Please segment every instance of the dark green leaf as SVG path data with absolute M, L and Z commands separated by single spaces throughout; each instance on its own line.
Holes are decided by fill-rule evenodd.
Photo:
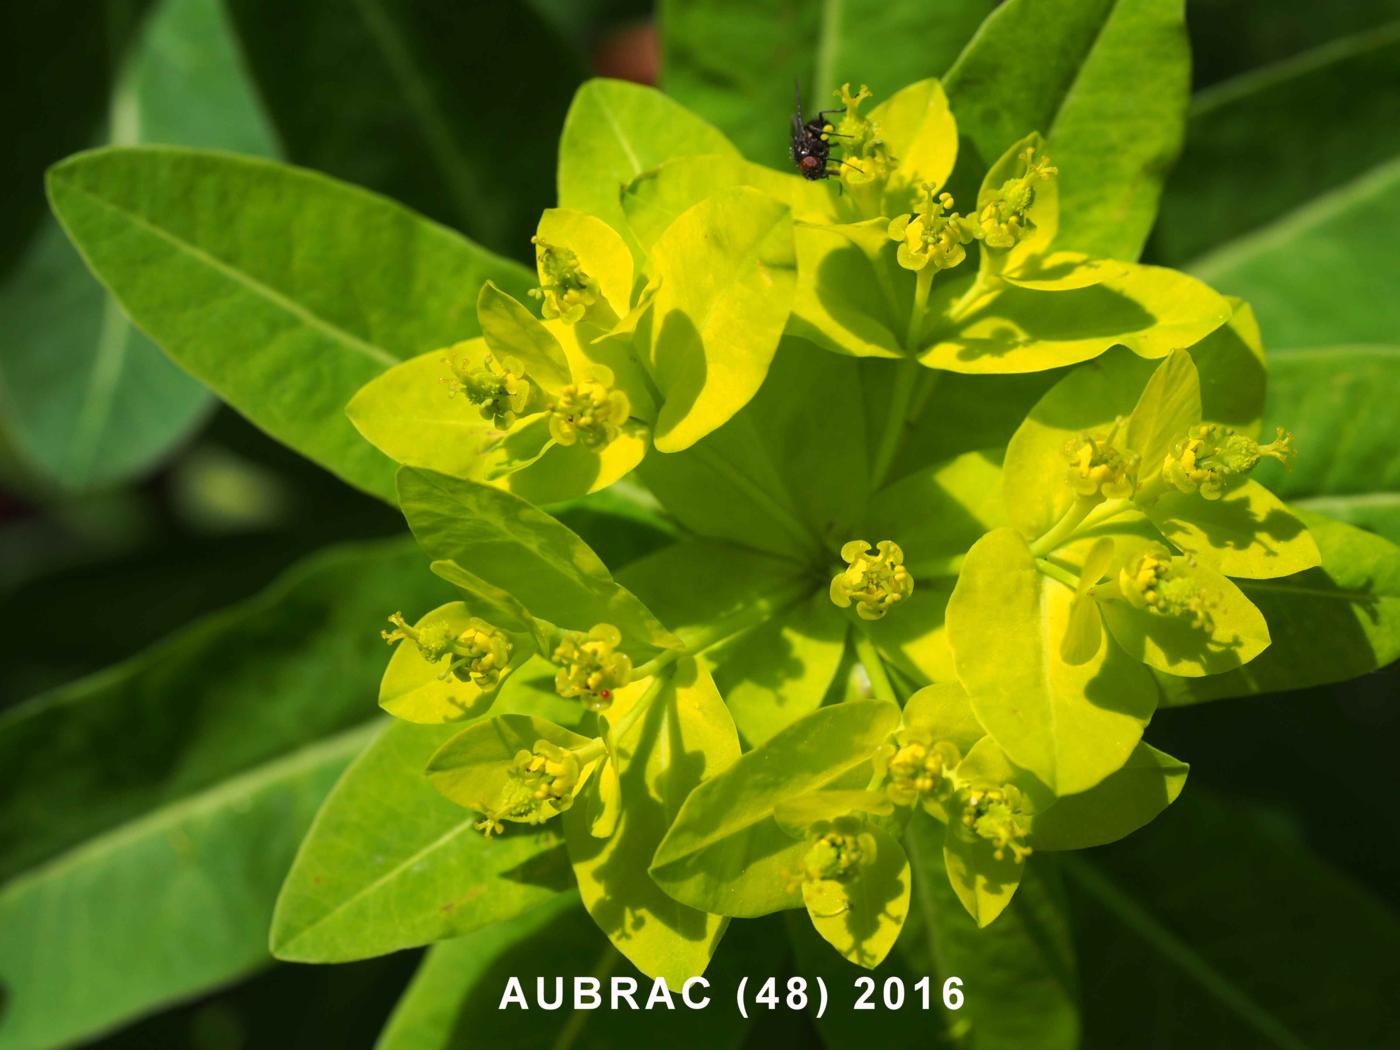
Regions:
M 1387 28 L 1343 39 L 1248 73 L 1199 93 L 1192 101 L 1184 149 L 1163 194 L 1160 219 L 1151 246 L 1165 264 L 1179 265 L 1260 227 L 1391 158 L 1398 147 L 1395 136 L 1377 132 L 1400 107 L 1400 23 Z M 1283 142 L 1307 142 L 1307 149 L 1279 149 Z M 1261 15 L 1260 24 L 1277 21 Z
M 833 93 L 845 82 L 870 85 L 879 102 L 913 81 L 942 74 L 994 5 L 992 0 L 948 0 L 935 4 L 894 0 L 829 0 L 821 5 L 790 0 L 766 0 L 737 6 L 720 0 L 664 0 L 660 17 L 665 57 L 662 69 L 662 88 L 721 128 L 751 159 L 774 166 L 787 165 L 787 126 L 794 107 L 792 83 L 800 82 L 806 118 L 833 105 Z
M 373 683 L 386 655 L 374 627 L 387 607 L 436 605 L 446 589 L 424 571 L 412 547 L 396 542 L 339 549 L 311 560 L 256 598 L 208 618 L 125 664 L 17 707 L 0 720 L 0 879 L 0 979 L 8 993 L 0 1047 L 50 1045 L 78 1038 L 157 1005 L 222 983 L 267 963 L 266 932 L 278 886 L 318 803 L 346 762 L 364 746 L 374 702 Z M 112 946 L 160 945 L 160 951 L 124 950 L 121 966 L 110 965 Z
M 290 4 L 275 0 L 231 0 L 229 5 L 257 81 L 291 160 L 379 191 L 431 217 L 452 224 L 488 248 L 524 258 L 540 210 L 550 204 L 555 141 L 581 71 L 572 53 L 527 3 L 445 4 L 432 1 L 313 0 Z

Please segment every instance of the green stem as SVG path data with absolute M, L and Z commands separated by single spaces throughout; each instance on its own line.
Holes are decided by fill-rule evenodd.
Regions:
M 909 318 L 905 339 L 905 350 L 910 357 L 915 356 L 919 349 L 917 342 L 922 330 L 927 310 L 927 305 L 936 268 L 930 264 L 917 272 L 915 295 Z
M 935 369 L 924 368 L 917 380 L 909 412 L 908 422 L 911 427 L 922 415 L 937 386 L 941 373 Z
M 1082 534 L 1134 508 L 1135 504 L 1132 499 L 1115 499 L 1105 501 L 1084 518 L 1076 532 Z
M 1043 558 L 1035 558 L 1035 564 L 1042 574 L 1063 584 L 1073 590 L 1077 591 L 1080 580 L 1063 567 Z
M 876 698 L 898 703 L 897 697 L 881 659 L 873 643 L 864 630 L 857 629 L 855 636 L 855 647 L 856 653 L 870 680 L 873 694 Z
M 1059 521 L 1029 546 L 1033 555 L 1040 556 L 1054 550 L 1069 539 L 1100 502 L 1093 498 L 1079 497 Z
M 875 491 L 883 484 L 895 458 L 907 422 L 914 384 L 921 367 L 915 358 L 907 357 L 899 362 L 889 408 L 869 479 L 871 491 Z

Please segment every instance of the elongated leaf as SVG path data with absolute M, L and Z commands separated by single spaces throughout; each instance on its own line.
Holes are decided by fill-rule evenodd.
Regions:
M 517 257 L 525 257 L 539 210 L 549 202 L 553 146 L 571 94 L 583 73 L 572 53 L 529 4 L 443 5 L 427 0 L 408 2 L 314 0 L 289 6 L 274 0 L 235 0 L 229 5 L 251 66 L 291 160 L 371 188 L 460 229 L 489 248 Z
M 205 416 L 213 400 L 131 325 L 87 271 L 55 220 L 44 221 L 24 259 L 0 290 L 0 398 L 6 430 L 26 460 L 45 477 L 71 489 L 108 484 L 142 472 L 182 440 Z M 164 0 L 145 27 L 112 97 L 107 132 L 97 141 L 128 145 L 141 141 L 207 146 L 260 154 L 273 152 L 272 140 L 242 73 L 217 0 Z M 25 196 L 37 195 L 37 186 L 25 186 Z
M 399 360 L 475 335 L 476 290 L 488 279 L 521 296 L 534 277 L 396 204 L 317 174 L 266 162 L 185 149 L 135 148 L 97 150 L 70 159 L 50 170 L 49 193 L 58 217 L 86 260 L 133 320 L 180 364 L 264 430 L 354 484 L 387 498 L 391 493 L 391 464 L 357 435 L 342 411 L 357 388 Z
M 1184 149 L 1163 193 L 1160 221 L 1153 234 L 1153 248 L 1165 263 L 1177 266 L 1264 225 L 1391 158 L 1396 150 L 1395 138 L 1375 132 L 1400 105 L 1400 23 L 1386 28 L 1340 39 L 1207 88 L 1192 99 Z M 1275 144 L 1285 140 L 1310 142 L 1307 151 L 1278 151 Z
M 991 926 L 979 929 L 955 895 L 942 865 L 943 827 L 925 814 L 916 812 L 903 837 L 913 867 L 914 908 L 895 952 L 915 975 L 959 976 L 968 994 L 953 1023 L 967 1026 L 976 1046 L 990 1050 L 1076 1050 L 1079 1036 L 1078 987 L 1075 955 L 1057 870 L 1044 858 L 1032 858 L 1013 902 Z M 1005 1009 L 1007 1002 L 1015 1002 L 1016 1009 Z
M 277 957 L 294 961 L 332 962 L 366 958 L 455 936 L 518 914 L 546 901 L 571 884 L 557 829 L 515 826 L 499 837 L 488 839 L 473 827 L 480 815 L 442 798 L 423 774 L 429 759 L 441 744 L 462 730 L 458 727 L 394 723 L 360 756 L 330 793 L 302 844 L 278 898 L 271 929 L 271 949 Z
M 784 831 L 773 817 L 778 804 L 831 785 L 868 764 L 876 748 L 897 725 L 899 713 L 894 705 L 879 701 L 854 701 L 819 710 L 788 727 L 692 792 L 653 859 L 651 874 L 667 892 L 693 905 L 724 914 L 754 917 L 800 903 L 791 878 L 807 845 Z
M 1096 992 L 1086 1004 L 1086 1046 L 1103 1050 L 1141 1041 L 1144 1018 L 1151 1016 L 1154 1036 L 1169 1046 L 1198 1039 L 1205 1033 L 1226 1045 L 1290 1049 L 1383 1045 L 1392 1036 L 1389 1020 L 1372 1005 L 1386 988 L 1385 968 L 1366 964 L 1400 952 L 1400 924 L 1393 910 L 1309 852 L 1272 815 L 1212 797 L 1194 786 L 1168 813 L 1123 845 L 1061 859 L 1075 914 L 1084 984 Z M 1300 953 L 1310 958 L 1356 961 L 1301 970 L 1295 965 Z
M 1257 475 L 1261 482 L 1299 508 L 1318 512 L 1377 532 L 1394 542 L 1400 542 L 1400 457 L 1396 457 L 1397 421 L 1393 406 L 1400 401 L 1400 347 L 1346 347 L 1278 354 L 1270 362 L 1269 394 L 1263 432 L 1271 435 L 1278 425 L 1294 433 L 1301 452 L 1289 469 L 1271 462 L 1260 466 Z
M 734 152 L 734 148 L 718 130 L 656 90 L 617 80 L 596 79 L 586 82 L 577 92 L 567 114 L 560 142 L 557 182 L 559 206 L 588 212 L 604 220 L 625 236 L 635 249 L 620 202 L 621 191 L 637 176 L 675 157 Z
M 639 600 L 613 580 L 605 565 L 574 533 L 545 513 L 514 496 L 489 487 L 424 471 L 404 469 L 399 474 L 399 502 L 417 539 L 432 560 L 449 561 L 488 584 L 506 591 L 532 614 L 570 629 L 585 630 L 599 623 L 611 623 L 622 631 L 628 652 L 674 646 L 676 642 Z
M 66 1043 L 154 1007 L 236 978 L 268 962 L 266 934 L 278 885 L 322 797 L 345 764 L 366 744 L 375 676 L 386 655 L 373 624 L 395 602 L 434 604 L 447 593 L 421 566 L 421 557 L 402 541 L 342 548 L 308 561 L 259 596 L 198 623 L 127 663 L 14 708 L 0 720 L 0 900 L 0 980 L 8 991 L 0 1047 Z M 128 952 L 122 966 L 107 965 L 111 945 L 159 945 L 159 950 Z
M 1009 145 L 1033 130 L 1044 134 L 1060 174 L 1061 220 L 1057 247 L 1120 259 L 1136 259 L 1152 225 L 1164 177 L 1181 147 L 1189 88 L 1189 58 L 1181 0 L 1094 0 L 1068 5 L 1047 0 L 1010 0 L 990 16 L 946 76 L 945 83 L 961 133 L 974 149 L 964 152 L 964 165 L 986 170 Z
M 1237 581 L 1243 594 L 1263 612 L 1273 640 L 1269 648 L 1244 667 L 1226 674 L 1190 680 L 1159 676 L 1166 706 L 1177 706 L 1205 700 L 1281 691 L 1350 679 L 1391 663 L 1400 655 L 1400 550 L 1384 539 L 1316 514 L 1301 514 L 1321 552 L 1322 566 L 1282 579 Z
M 785 134 L 794 106 L 792 83 L 801 84 L 805 119 L 834 104 L 833 93 L 845 82 L 870 85 L 878 102 L 909 83 L 944 72 L 993 6 L 990 0 L 953 0 L 935 5 L 868 0 L 849 0 L 834 4 L 794 4 L 780 0 L 764 0 L 737 8 L 720 0 L 667 0 L 660 6 L 663 50 L 662 87 L 722 129 L 750 158 L 777 168 L 788 163 Z
M 1083 665 L 1068 665 L 1059 654 L 1073 593 L 1066 586 L 1041 576 L 1025 543 L 1013 530 L 1005 528 L 990 532 L 969 551 L 947 610 L 948 636 L 958 677 L 968 692 L 978 718 L 1009 756 L 1062 796 L 1087 790 L 1123 764 L 1137 743 L 1159 697 L 1149 672 L 1103 637 L 1095 655 Z
M 619 822 L 610 837 L 595 837 L 584 814 L 572 810 L 564 817 L 566 841 L 582 898 L 593 919 L 631 963 L 650 977 L 661 977 L 674 989 L 704 972 L 727 926 L 726 919 L 691 908 L 667 895 L 646 873 L 651 860 L 686 797 L 703 781 L 732 764 L 740 755 L 735 726 L 711 677 L 691 659 L 682 659 L 650 700 L 646 712 L 624 732 L 609 736 L 609 746 L 619 772 L 622 799 Z M 620 726 L 631 706 L 648 694 L 650 683 L 644 680 L 619 693 L 607 715 L 609 726 Z
M 1400 327 L 1400 305 L 1389 291 L 1390 246 L 1400 227 L 1400 159 L 1391 159 L 1280 219 L 1193 261 L 1191 271 L 1222 291 L 1247 299 L 1254 307 L 1269 347 L 1280 350 L 1354 343 L 1391 343 Z

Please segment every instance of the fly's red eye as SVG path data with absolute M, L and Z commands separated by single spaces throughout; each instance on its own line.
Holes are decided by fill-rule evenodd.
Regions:
M 606 689 L 601 691 L 598 695 L 600 698 L 605 700 L 611 698 L 611 691 Z
M 807 171 L 812 171 L 817 169 L 822 166 L 822 160 L 815 156 L 806 156 L 801 159 L 800 166 Z

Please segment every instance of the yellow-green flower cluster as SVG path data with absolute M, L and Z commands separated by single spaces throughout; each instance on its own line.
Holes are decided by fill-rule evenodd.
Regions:
M 996 860 L 1003 860 L 1008 850 L 1016 862 L 1021 863 L 1032 851 L 1028 841 L 1030 832 L 1030 821 L 1023 811 L 1021 791 L 1014 785 L 1006 784 L 1000 787 L 963 789 L 961 823 L 974 835 L 992 843 Z
M 930 265 L 939 271 L 958 266 L 966 257 L 966 245 L 973 241 L 973 233 L 966 219 L 953 211 L 954 198 L 946 192 L 940 194 L 932 184 L 924 184 L 924 200 L 917 212 L 900 216 L 890 222 L 887 233 L 890 239 L 899 242 L 897 261 L 905 269 L 919 271 Z
M 1028 146 L 1018 158 L 1022 169 L 1019 175 L 1005 181 L 981 206 L 972 225 L 972 234 L 990 249 L 1011 249 L 1035 228 L 1028 215 L 1035 201 L 1037 183 L 1050 180 L 1059 171 L 1043 156 L 1036 157 L 1034 146 Z
M 860 106 L 873 96 L 868 86 L 862 84 L 858 92 L 852 94 L 850 83 L 845 83 L 838 92 L 844 112 L 840 121 L 835 127 L 835 136 L 839 141 L 843 151 L 842 180 L 851 185 L 861 185 L 886 179 L 896 166 L 897 159 L 890 156 L 877 123 L 860 114 Z
M 407 624 L 400 612 L 388 617 L 394 629 L 382 631 L 381 635 L 390 645 L 402 640 L 412 640 L 425 660 L 434 663 L 449 655 L 453 658 L 443 678 L 449 673 L 462 681 L 470 681 L 483 690 L 493 687 L 509 667 L 512 644 L 507 634 L 478 617 L 471 617 L 465 629 L 455 633 L 447 623 L 439 621 L 416 628 Z
M 945 797 L 952 789 L 952 772 L 961 759 L 958 747 L 947 741 L 933 741 L 930 734 L 914 730 L 903 730 L 896 741 L 894 754 L 887 760 L 885 792 L 888 798 L 898 805 L 912 805 L 924 798 Z
M 1068 480 L 1074 491 L 1083 498 L 1127 499 L 1134 495 L 1141 458 L 1135 453 L 1117 448 L 1114 442 L 1121 421 L 1117 421 L 1105 436 L 1098 437 L 1085 433 L 1065 443 L 1065 454 L 1069 463 Z
M 609 444 L 619 435 L 621 425 L 629 418 L 631 407 L 627 394 L 613 387 L 613 373 L 604 366 L 595 365 L 578 381 L 562 388 L 550 408 L 549 425 L 550 434 L 559 445 L 569 446 L 579 443 L 594 451 Z
M 814 826 L 809 833 L 810 846 L 802 862 L 803 878 L 807 881 L 829 880 L 846 881 L 858 873 L 860 868 L 873 860 L 874 844 L 859 832 L 859 821 L 842 819 L 834 822 L 822 822 Z
M 479 806 L 484 818 L 474 826 L 488 837 L 504 830 L 504 821 L 534 824 L 542 823 L 571 807 L 580 783 L 581 765 L 575 753 L 549 741 L 541 740 L 536 742 L 531 751 L 520 750 L 515 755 L 499 797 L 493 804 Z
M 855 603 L 857 613 L 863 620 L 881 620 L 892 606 L 910 597 L 914 587 L 913 578 L 903 564 L 904 555 L 898 544 L 889 540 L 880 541 L 873 552 L 865 540 L 853 540 L 842 546 L 840 556 L 849 566 L 833 578 L 829 590 L 831 601 L 839 607 L 846 608 Z
M 604 711 L 612 704 L 614 692 L 631 682 L 632 664 L 627 654 L 617 651 L 622 639 L 620 631 L 612 624 L 597 624 L 586 633 L 574 631 L 567 632 L 553 653 L 552 660 L 559 667 L 555 680 L 556 693 L 565 698 L 581 697 L 588 710 Z
M 1296 453 L 1290 434 L 1279 428 L 1274 442 L 1260 444 L 1248 436 L 1218 424 L 1203 424 L 1191 428 L 1186 438 L 1174 445 L 1162 468 L 1163 479 L 1184 493 L 1197 492 L 1206 500 L 1218 500 L 1233 482 L 1252 471 L 1263 458 L 1272 458 L 1284 463 Z
M 512 357 L 499 361 L 486 352 L 478 365 L 465 355 L 459 358 L 449 356 L 448 361 L 452 374 L 444 380 L 449 388 L 449 397 L 460 393 L 471 403 L 479 408 L 482 417 L 501 429 L 509 428 L 525 408 L 530 396 L 531 386 L 521 364 Z
M 1209 632 L 1213 629 L 1211 613 L 1212 599 L 1190 572 L 1188 559 L 1172 559 L 1163 547 L 1138 556 L 1120 570 L 1118 582 L 1124 597 L 1137 608 L 1143 608 L 1157 614 L 1188 619 L 1195 628 Z
M 530 291 L 531 297 L 541 300 L 541 312 L 546 319 L 557 318 L 567 324 L 574 324 L 583 318 L 588 308 L 598 301 L 600 294 L 597 282 L 581 269 L 575 252 L 567 248 L 550 244 L 535 236 L 531 241 L 535 245 L 538 271 L 541 278 L 541 287 Z

